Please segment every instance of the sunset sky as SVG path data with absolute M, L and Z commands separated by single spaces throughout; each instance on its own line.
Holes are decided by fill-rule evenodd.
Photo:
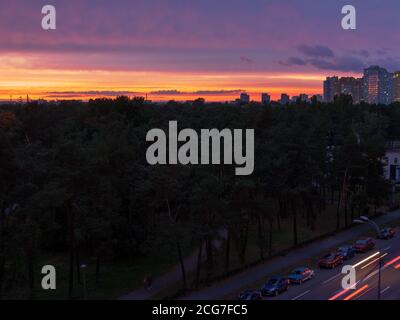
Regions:
M 70 0 L 0 0 L 0 100 L 6 100 L 29 94 L 31 98 L 66 99 L 121 95 L 148 95 L 151 100 L 186 100 L 201 96 L 210 101 L 234 100 L 243 90 L 249 92 L 254 100 L 259 100 L 260 92 L 267 92 L 277 99 L 283 91 L 291 95 L 322 93 L 322 80 L 329 75 L 361 75 L 362 69 L 370 64 L 378 64 L 392 71 L 400 69 L 400 2 L 396 0 L 336 0 L 330 1 L 300 0 Z M 53 4 L 57 10 L 57 31 L 44 31 L 41 27 L 41 7 L 47 4 Z M 347 4 L 353 4 L 357 10 L 357 30 L 344 31 L 341 27 L 341 7 Z

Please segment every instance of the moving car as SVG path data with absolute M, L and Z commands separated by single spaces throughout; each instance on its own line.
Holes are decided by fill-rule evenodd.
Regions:
M 343 246 L 338 248 L 337 252 L 342 255 L 344 260 L 347 260 L 355 256 L 356 251 L 355 251 L 354 247 L 349 245 L 350 246 Z
M 343 263 L 344 258 L 343 257 L 340 253 L 336 252 L 333 252 L 326 255 L 320 260 L 318 264 L 320 268 L 330 268 L 332 269 Z
M 311 269 L 307 267 L 302 267 L 295 269 L 288 277 L 288 278 L 291 283 L 297 284 L 301 284 L 306 281 L 311 279 L 314 278 L 315 274 L 314 270 Z
M 286 278 L 279 276 L 274 276 L 266 283 L 265 283 L 261 289 L 261 292 L 262 296 L 276 296 L 281 293 L 288 290 L 289 288 L 290 281 Z
M 253 300 L 261 300 L 262 298 L 261 293 L 258 291 L 251 290 L 247 290 L 245 291 L 240 293 L 239 295 L 239 299 L 242 300 L 248 301 Z
M 372 238 L 364 238 L 366 239 L 361 239 L 356 242 L 354 246 L 354 250 L 355 249 L 357 253 L 364 253 L 374 248 L 375 244 Z
M 396 232 L 394 228 L 385 228 L 381 230 L 379 236 L 380 239 L 386 239 L 386 240 L 390 239 L 394 237 Z

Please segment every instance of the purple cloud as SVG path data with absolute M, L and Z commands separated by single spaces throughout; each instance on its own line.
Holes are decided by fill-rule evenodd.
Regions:
M 300 58 L 296 57 L 291 57 L 284 61 L 282 61 L 278 62 L 282 65 L 287 66 L 303 66 L 307 65 L 307 62 Z
M 318 45 L 314 46 L 302 45 L 298 47 L 298 50 L 305 55 L 310 57 L 319 58 L 329 58 L 334 57 L 334 55 L 333 51 L 329 48 L 325 46 Z

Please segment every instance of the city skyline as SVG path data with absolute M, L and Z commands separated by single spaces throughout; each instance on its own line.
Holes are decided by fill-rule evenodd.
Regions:
M 234 101 L 243 91 L 254 97 L 266 92 L 276 101 L 283 92 L 293 96 L 305 92 L 310 95 L 322 93 L 321 83 L 329 73 L 342 76 L 360 77 L 364 68 L 375 64 L 391 70 L 400 70 L 400 34 L 391 31 L 397 22 L 397 14 L 400 4 L 391 0 L 377 9 L 372 0 L 354 0 L 352 4 L 357 8 L 357 30 L 344 31 L 340 26 L 341 10 L 346 1 L 321 4 L 308 0 L 301 4 L 295 1 L 266 1 L 256 0 L 249 4 L 243 0 L 223 1 L 217 4 L 213 1 L 185 2 L 178 0 L 163 1 L 121 0 L 117 7 L 106 1 L 52 1 L 57 10 L 57 31 L 44 31 L 40 28 L 41 6 L 30 1 L 22 0 L 2 4 L 0 15 L 0 101 L 29 96 L 34 99 L 84 99 L 100 97 L 113 97 L 120 94 L 148 96 L 152 101 L 179 100 L 191 100 L 202 96 L 208 101 Z

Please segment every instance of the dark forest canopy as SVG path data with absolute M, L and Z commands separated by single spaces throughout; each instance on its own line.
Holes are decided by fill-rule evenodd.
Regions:
M 69 295 L 73 292 L 75 261 L 81 257 L 95 257 L 97 262 L 130 261 L 134 264 L 139 257 L 153 257 L 157 264 L 157 253 L 153 249 L 169 242 L 177 254 L 176 264 L 183 263 L 182 247 L 186 242 L 192 248 L 209 243 L 223 231 L 227 253 L 222 255 L 223 264 L 228 272 L 232 256 L 237 255 L 242 264 L 246 263 L 247 238 L 255 237 L 261 260 L 273 253 L 271 229 L 280 228 L 281 218 L 290 221 L 293 245 L 300 241 L 299 220 L 304 219 L 306 228 L 312 232 L 318 231 L 318 216 L 331 205 L 336 229 L 347 226 L 355 215 L 383 205 L 386 201 L 389 189 L 382 176 L 382 159 L 385 153 L 385 140 L 400 139 L 400 103 L 387 106 L 354 105 L 344 95 L 331 104 L 318 103 L 268 107 L 255 104 L 241 106 L 225 104 L 184 103 L 170 102 L 163 105 L 155 105 L 136 98 L 98 99 L 85 103 L 76 101 L 42 105 L 34 103 L 0 107 L 0 291 L 4 298 L 13 287 L 24 284 L 31 295 L 36 282 L 35 271 L 42 256 L 50 254 L 64 255 L 69 261 Z M 255 128 L 255 171 L 248 177 L 235 176 L 233 166 L 149 166 L 146 162 L 146 133 L 153 128 L 167 128 L 169 120 L 177 120 L 180 127 L 198 130 L 205 128 Z M 207 277 L 211 276 L 216 256 L 212 254 L 213 247 L 206 244 L 207 258 Z M 191 286 L 184 275 L 183 286 Z

